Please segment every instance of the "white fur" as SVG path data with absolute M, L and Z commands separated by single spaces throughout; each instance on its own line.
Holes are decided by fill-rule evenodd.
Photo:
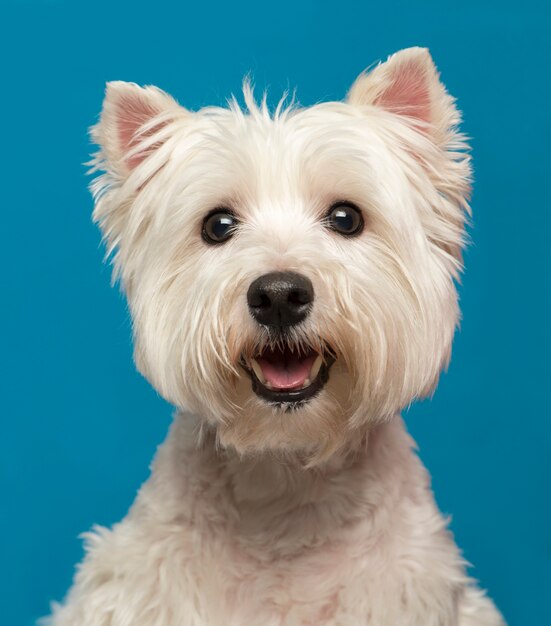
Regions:
M 128 299 L 134 323 L 136 365 L 162 395 L 179 408 L 167 441 L 157 455 L 152 474 L 125 520 L 111 530 L 97 529 L 87 536 L 87 554 L 64 605 L 55 608 L 51 626 L 359 626 L 498 626 L 504 623 L 492 604 L 465 574 L 465 566 L 434 502 L 427 475 L 397 413 L 412 401 L 431 392 L 448 361 L 458 312 L 455 282 L 460 271 L 470 172 L 457 112 L 426 50 L 409 48 L 356 80 L 345 102 L 319 104 L 307 109 L 280 104 L 274 114 L 255 102 L 250 86 L 245 82 L 246 112 L 231 100 L 228 109 L 208 108 L 192 114 L 159 90 L 125 83 L 109 84 L 101 120 L 92 133 L 100 148 L 94 167 L 106 172 L 94 182 L 95 212 Z M 269 405 L 252 393 L 250 379 L 238 364 L 242 354 L 250 356 L 272 339 L 248 314 L 245 292 L 257 276 L 275 270 L 300 271 L 311 279 L 316 293 L 312 313 L 291 337 L 294 345 L 331 345 L 337 356 L 327 386 L 307 404 L 290 412 Z M 323 219 L 332 202 L 346 199 L 361 207 L 367 225 L 362 235 L 348 240 L 324 227 Z M 241 220 L 235 236 L 222 246 L 209 246 L 200 238 L 202 220 L 212 207 L 230 206 Z

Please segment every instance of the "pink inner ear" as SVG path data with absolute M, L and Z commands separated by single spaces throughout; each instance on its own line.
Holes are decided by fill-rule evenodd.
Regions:
M 377 104 L 395 113 L 408 116 L 417 119 L 429 122 L 431 118 L 430 95 L 428 78 L 426 69 L 418 64 L 406 62 L 394 71 L 389 78 L 390 83 L 376 100 Z
M 160 112 L 148 103 L 135 96 L 123 96 L 118 104 L 119 110 L 119 114 L 117 117 L 117 129 L 120 148 L 123 154 L 127 152 L 132 148 L 136 146 L 139 141 L 151 136 L 160 130 L 164 124 L 160 124 L 155 126 L 144 133 L 143 132 L 137 140 L 135 135 L 140 128 Z M 148 151 L 137 154 L 129 158 L 125 159 L 126 165 L 132 170 L 140 164 L 156 146 L 152 146 Z

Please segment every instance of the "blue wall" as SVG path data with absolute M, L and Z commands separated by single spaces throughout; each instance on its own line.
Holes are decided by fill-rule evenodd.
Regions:
M 407 419 L 433 476 L 441 509 L 454 515 L 452 527 L 476 576 L 496 600 L 512 626 L 549 625 L 548 596 L 551 579 L 551 423 L 546 393 L 549 384 L 550 242 L 549 145 L 550 141 L 549 18 L 540 2 L 407 1 L 365 2 L 224 2 L 66 2 L 55 0 L 4 0 L 0 13 L 2 140 L 1 236 L 2 298 L 0 317 L 4 345 L 0 367 L 2 434 L 0 440 L 1 625 L 29 625 L 66 591 L 82 549 L 76 536 L 94 523 L 111 524 L 124 515 L 169 424 L 171 410 L 133 369 L 125 302 L 109 285 L 109 269 L 103 266 L 99 234 L 89 220 L 92 207 L 83 165 L 90 151 L 86 131 L 99 112 L 105 80 L 118 79 L 158 84 L 191 108 L 220 103 L 232 92 L 239 92 L 241 76 L 251 69 L 260 87 L 269 86 L 274 100 L 287 86 L 297 86 L 301 103 L 340 98 L 362 68 L 398 49 L 413 45 L 428 46 L 465 115 L 465 129 L 473 138 L 476 175 L 473 238 L 461 291 L 464 321 L 456 339 L 453 362 L 434 399 L 411 409 Z

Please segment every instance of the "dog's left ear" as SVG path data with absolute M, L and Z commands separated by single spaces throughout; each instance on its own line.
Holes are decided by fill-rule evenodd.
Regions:
M 445 143 L 449 129 L 459 123 L 459 115 L 454 105 L 454 101 L 440 81 L 438 72 L 428 50 L 424 48 L 412 47 L 398 52 L 390 56 L 387 61 L 378 65 L 370 72 L 361 74 L 353 84 L 347 96 L 347 101 L 353 105 L 370 105 L 380 107 L 390 112 L 407 117 L 414 125 L 417 120 L 419 129 L 428 132 L 438 144 Z
M 458 128 L 461 117 L 452 97 L 448 93 L 439 78 L 439 74 L 428 51 L 422 48 L 409 48 L 390 56 L 388 60 L 358 77 L 348 93 L 347 100 L 352 106 L 381 108 L 406 120 L 410 126 L 428 137 L 438 150 L 425 150 L 422 142 L 412 142 L 411 151 L 424 164 L 437 192 L 426 206 L 418 209 L 429 240 L 434 244 L 436 250 L 443 252 L 453 275 L 457 275 L 457 269 L 461 263 L 461 250 L 464 245 L 464 225 L 470 210 L 468 205 L 471 172 L 466 143 Z

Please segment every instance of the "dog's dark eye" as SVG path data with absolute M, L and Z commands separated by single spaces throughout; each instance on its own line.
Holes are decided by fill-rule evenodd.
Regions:
M 333 230 L 345 236 L 353 236 L 358 234 L 363 230 L 364 222 L 361 211 L 354 204 L 347 202 L 340 202 L 333 205 L 328 212 L 326 219 L 326 225 Z
M 203 222 L 202 233 L 203 239 L 210 244 L 217 244 L 225 242 L 234 234 L 238 221 L 231 211 L 224 209 L 216 209 L 207 215 Z

